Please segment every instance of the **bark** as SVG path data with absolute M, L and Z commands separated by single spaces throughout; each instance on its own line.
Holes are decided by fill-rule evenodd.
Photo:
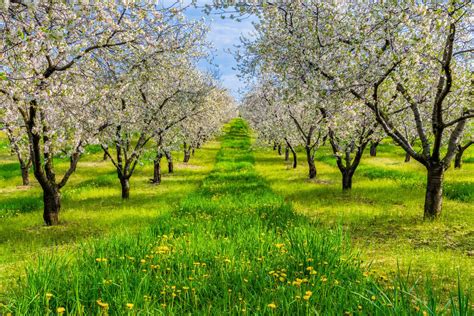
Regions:
M 353 174 L 352 170 L 349 170 L 342 173 L 342 186 L 343 190 L 348 190 L 352 189 L 352 182 Z
M 277 148 L 278 150 L 278 155 L 282 155 L 282 148 L 281 144 L 278 144 Z
M 474 141 L 469 141 L 468 143 L 463 146 L 462 145 L 458 145 L 455 157 L 455 167 L 456 169 L 460 169 L 462 166 L 462 158 L 464 151 L 468 148 L 473 144 L 474 144 Z
M 439 164 L 438 165 L 430 166 L 428 169 L 427 183 L 425 199 L 424 212 L 424 219 L 435 219 L 439 217 L 442 209 L 443 187 L 444 169 L 443 165 Z
M 43 189 L 43 200 L 44 204 L 43 217 L 44 221 L 47 226 L 57 225 L 59 222 L 59 213 L 61 205 L 60 200 L 60 193 L 58 188 L 52 185 L 51 187 Z
M 108 157 L 106 152 L 104 152 L 103 157 L 103 161 L 106 161 Z
M 405 158 L 405 162 L 410 162 L 411 158 L 410 154 L 408 153 L 406 153 Z
M 22 164 L 21 167 L 22 180 L 23 186 L 28 186 L 30 184 L 29 177 L 29 166 L 26 166 Z
M 456 169 L 460 169 L 462 166 L 462 158 L 463 152 L 461 151 L 459 151 L 456 153 L 454 166 Z
M 162 155 L 160 152 L 156 157 L 154 161 L 154 172 L 153 179 L 151 179 L 151 182 L 154 184 L 160 184 L 161 182 L 162 175 L 161 170 L 161 163 Z
M 379 142 L 372 142 L 370 148 L 370 156 L 372 157 L 376 157 L 377 153 L 377 147 L 379 144 Z
M 293 149 L 291 149 L 293 156 L 293 168 L 297 168 L 297 155 L 295 150 Z
M 130 195 L 130 185 L 129 178 L 119 176 L 120 182 L 121 183 L 122 199 L 128 199 Z
M 314 157 L 312 156 L 311 149 L 309 146 L 306 146 L 305 149 L 306 151 L 307 161 L 309 169 L 309 179 L 313 179 L 316 178 L 317 172 L 316 165 L 315 167 Z
M 289 161 L 289 154 L 290 150 L 286 145 L 285 150 L 285 161 Z
M 184 163 L 188 163 L 190 159 L 191 155 L 190 150 L 185 150 L 184 153 L 184 157 L 183 161 Z
M 278 143 L 274 142 L 273 149 L 274 151 L 277 150 L 277 144 Z
M 287 149 L 290 149 L 291 153 L 292 151 L 293 159 L 293 168 L 296 168 L 297 166 L 297 155 L 295 150 L 291 144 L 286 138 L 285 140 L 287 145 Z
M 190 159 L 191 155 L 191 146 L 188 147 L 185 141 L 184 143 L 184 147 L 183 145 L 184 151 L 184 156 L 183 161 L 184 163 L 188 163 Z
M 168 171 L 169 173 L 173 173 L 174 171 L 174 167 L 173 162 L 172 155 L 170 151 L 165 151 L 165 155 L 168 163 Z

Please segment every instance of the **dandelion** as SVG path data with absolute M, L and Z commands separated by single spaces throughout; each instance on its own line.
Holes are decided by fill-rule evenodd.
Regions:
M 308 301 L 311 297 L 313 293 L 311 292 L 313 291 L 308 291 L 310 290 L 306 291 L 304 296 L 303 297 L 304 300 Z
M 64 307 L 58 307 L 57 310 L 56 309 L 58 315 L 61 315 L 66 311 Z
M 363 308 L 361 305 L 358 305 L 358 309 L 360 312 Z
M 372 301 L 376 301 L 376 296 L 372 295 L 371 298 Z
M 95 302 L 99 305 L 99 307 L 105 310 L 107 310 L 109 308 L 109 304 L 104 302 L 103 303 L 101 299 L 99 299 Z
M 183 290 L 185 291 L 189 290 L 189 287 L 185 286 L 183 286 Z
M 51 293 L 46 293 L 46 295 L 45 295 L 47 300 L 49 301 L 54 295 Z
M 285 246 L 285 244 L 283 243 L 278 243 L 274 245 L 276 246 L 275 247 L 279 249 Z
M 126 306 L 129 310 L 133 309 L 134 305 L 133 303 L 127 303 Z
M 276 309 L 277 307 L 277 305 L 273 302 L 267 305 L 267 307 L 271 309 Z

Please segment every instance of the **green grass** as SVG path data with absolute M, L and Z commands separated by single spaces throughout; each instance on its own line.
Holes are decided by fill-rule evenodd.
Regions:
M 341 175 L 328 148 L 322 148 L 317 155 L 318 180 L 312 181 L 307 180 L 307 169 L 303 152 L 299 152 L 299 167 L 295 170 L 272 150 L 256 150 L 256 170 L 269 181 L 271 188 L 291 202 L 296 211 L 317 221 L 321 228 L 341 227 L 349 234 L 353 247 L 360 251 L 362 259 L 371 266 L 372 273 L 385 277 L 393 278 L 397 274 L 399 269 L 404 273 L 410 272 L 413 277 L 423 283 L 427 275 L 431 275 L 433 286 L 443 292 L 446 298 L 457 286 L 458 273 L 464 286 L 474 285 L 474 209 L 473 205 L 474 183 L 474 164 L 471 164 L 473 152 L 466 152 L 462 170 L 449 169 L 445 176 L 443 212 L 441 219 L 434 222 L 423 222 L 423 209 L 425 182 L 425 168 L 415 161 L 404 163 L 404 153 L 399 147 L 385 143 L 379 146 L 377 158 L 365 155 L 354 177 L 352 192 L 348 193 L 341 190 Z
M 80 160 L 78 168 L 62 191 L 62 209 L 60 215 L 61 225 L 54 227 L 45 227 L 42 218 L 42 197 L 39 185 L 31 174 L 32 186 L 28 188 L 22 186 L 20 166 L 6 148 L 6 140 L 0 136 L 0 148 L 0 152 L 0 296 L 24 271 L 24 267 L 36 261 L 37 257 L 45 253 L 66 253 L 77 244 L 92 239 L 99 239 L 125 231 L 132 233 L 140 231 L 154 222 L 159 215 L 165 214 L 176 207 L 182 198 L 198 187 L 202 180 L 212 169 L 219 144 L 215 142 L 209 143 L 196 153 L 188 165 L 181 164 L 182 153 L 175 153 L 175 174 L 169 174 L 163 169 L 163 185 L 152 185 L 148 182 L 153 173 L 153 167 L 150 162 L 138 167 L 131 181 L 131 196 L 129 201 L 122 201 L 120 194 L 120 184 L 111 161 L 102 161 L 102 153 L 95 151 L 86 155 Z M 68 167 L 66 162 L 55 161 L 60 174 Z
M 64 254 L 43 255 L 28 269 L 26 274 L 10 292 L 3 310 L 19 314 L 54 314 L 59 306 L 71 314 L 121 314 L 209 315 L 235 314 L 336 315 L 344 314 L 403 315 L 449 311 L 454 315 L 466 315 L 473 311 L 461 290 L 451 296 L 453 301 L 439 301 L 438 293 L 432 292 L 428 282 L 422 287 L 416 286 L 411 276 L 389 280 L 366 270 L 356 254 L 350 250 L 349 242 L 340 227 L 326 228 L 295 212 L 293 206 L 271 189 L 266 179 L 254 168 L 255 160 L 247 127 L 242 120 L 234 120 L 226 129 L 213 171 L 203 179 L 199 189 L 191 192 L 169 212 L 158 216 L 138 233 L 125 232 L 96 240 L 89 240 Z

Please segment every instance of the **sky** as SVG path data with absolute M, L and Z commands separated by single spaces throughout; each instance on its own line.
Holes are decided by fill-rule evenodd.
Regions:
M 257 20 L 253 17 L 249 17 L 239 22 L 230 18 L 222 19 L 220 14 L 216 12 L 207 15 L 199 8 L 190 8 L 186 10 L 185 15 L 191 19 L 204 19 L 206 23 L 210 27 L 207 37 L 208 41 L 212 43 L 213 49 L 213 57 L 212 64 L 208 62 L 199 63 L 199 67 L 204 70 L 210 70 L 219 74 L 219 79 L 223 87 L 227 88 L 237 100 L 241 99 L 240 91 L 245 87 L 245 84 L 239 80 L 238 75 L 237 64 L 232 52 L 236 51 L 236 45 L 240 44 L 240 37 L 243 35 L 247 37 L 251 37 L 254 29 L 252 22 Z M 197 7 L 212 3 L 212 0 L 197 0 Z M 173 3 L 173 0 L 166 0 L 165 2 Z M 187 1 L 182 1 L 185 6 Z

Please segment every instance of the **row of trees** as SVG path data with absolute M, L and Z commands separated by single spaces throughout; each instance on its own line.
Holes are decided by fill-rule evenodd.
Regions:
M 153 184 L 161 181 L 161 158 L 184 142 L 187 152 L 198 146 L 219 129 L 223 121 L 231 115 L 233 103 L 227 92 L 218 86 L 211 76 L 197 69 L 196 63 L 207 55 L 205 38 L 206 27 L 199 22 L 186 20 L 182 12 L 186 7 L 171 4 L 167 6 L 154 4 L 148 1 L 119 5 L 114 2 L 100 1 L 93 4 L 74 4 L 62 1 L 41 1 L 36 4 L 30 1 L 11 1 L 8 9 L 0 12 L 1 41 L 0 46 L 0 127 L 6 131 L 13 151 L 18 156 L 25 180 L 30 164 L 43 191 L 44 210 L 43 217 L 47 225 L 58 224 L 61 204 L 60 192 L 76 169 L 81 156 L 88 145 L 99 144 L 107 157 L 116 169 L 121 185 L 123 198 L 129 198 L 130 179 L 147 150 L 155 153 Z M 54 162 L 59 157 L 69 159 L 69 166 L 60 177 Z
M 298 145 L 304 146 L 308 162 L 310 179 L 316 177 L 317 171 L 314 161 L 315 151 L 326 142 L 330 144 L 343 179 L 343 189 L 351 189 L 352 179 L 364 151 L 371 141 L 373 150 L 386 134 L 410 156 L 427 168 L 427 182 L 424 212 L 425 219 L 432 219 L 441 215 L 443 176 L 457 153 L 459 163 L 463 152 L 472 142 L 472 120 L 474 113 L 472 98 L 472 55 L 474 51 L 472 44 L 472 8 L 470 1 L 458 0 L 428 3 L 410 2 L 330 3 L 298 0 L 284 3 L 267 3 L 262 6 L 245 5 L 241 8 L 258 15 L 260 20 L 256 27 L 256 39 L 243 39 L 243 50 L 237 55 L 243 75 L 251 79 L 251 89 L 246 97 L 242 113 L 266 140 L 278 143 L 283 142 L 291 149 Z

